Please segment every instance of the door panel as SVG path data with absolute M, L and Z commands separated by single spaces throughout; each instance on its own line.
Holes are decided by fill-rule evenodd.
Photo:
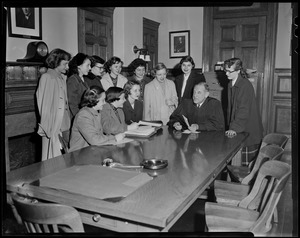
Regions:
M 112 49 L 113 40 L 112 36 L 113 24 L 113 18 L 112 16 L 113 12 L 113 8 L 96 8 L 92 9 L 88 8 L 78 9 L 78 16 L 79 26 L 78 28 L 79 40 L 78 44 L 79 52 L 85 53 L 89 55 L 97 55 L 106 60 L 112 56 L 113 48 Z
M 259 17 L 247 17 L 224 19 L 214 19 L 213 54 L 212 64 L 213 64 L 219 61 L 223 61 L 230 58 L 235 57 L 241 58 L 243 62 L 243 67 L 246 69 L 250 69 L 254 70 L 261 75 L 264 71 L 265 54 L 266 30 L 266 16 L 261 16 Z M 263 79 L 256 83 L 256 97 L 260 110 L 262 110 L 262 87 Z
M 221 19 L 214 20 L 214 44 L 213 63 L 219 61 L 223 61 L 229 58 L 234 57 L 239 57 L 244 63 L 244 68 L 255 69 L 263 73 L 264 65 L 263 67 L 265 56 L 264 51 L 265 37 L 265 33 L 266 21 L 265 17 L 255 17 L 251 18 L 247 18 Z
M 148 62 L 149 70 L 153 69 L 158 62 L 158 31 L 159 23 L 145 18 L 143 18 L 143 48 L 147 48 L 149 52 L 151 59 L 151 60 L 152 61 Z

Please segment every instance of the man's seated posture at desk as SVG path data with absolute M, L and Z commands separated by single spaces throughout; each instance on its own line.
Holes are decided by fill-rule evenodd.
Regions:
M 225 130 L 225 125 L 223 112 L 221 102 L 214 98 L 209 97 L 209 87 L 204 81 L 195 85 L 193 91 L 193 99 L 184 99 L 180 105 L 177 108 L 171 115 L 168 124 L 169 126 L 174 128 L 177 130 L 184 130 L 188 129 L 192 132 L 199 131 L 208 131 Z

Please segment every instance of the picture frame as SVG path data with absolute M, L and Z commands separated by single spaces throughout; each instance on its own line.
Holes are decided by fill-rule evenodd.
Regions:
M 169 50 L 170 58 L 181 58 L 190 55 L 190 31 L 188 30 L 184 30 L 186 31 L 175 31 L 169 32 Z
M 42 39 L 42 10 L 40 7 L 24 8 L 17 7 L 15 8 L 8 8 L 8 27 L 9 37 L 23 38 L 32 39 Z

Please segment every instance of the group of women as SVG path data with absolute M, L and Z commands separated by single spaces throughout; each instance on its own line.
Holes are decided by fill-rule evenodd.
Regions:
M 175 84 L 172 80 L 167 79 L 167 67 L 162 63 L 158 63 L 154 69 L 155 77 L 152 79 L 145 74 L 146 62 L 138 58 L 132 61 L 128 67 L 132 75 L 127 78 L 121 74 L 123 63 L 119 57 L 113 57 L 106 61 L 97 56 L 89 56 L 80 52 L 71 58 L 71 54 L 61 49 L 53 49 L 45 61 L 48 69 L 41 77 L 36 92 L 37 104 L 40 117 L 38 127 L 38 133 L 42 138 L 42 161 L 62 154 L 64 150 L 73 151 L 91 145 L 100 145 L 110 140 L 120 141 L 124 138 L 126 130 L 137 129 L 139 120 L 160 120 L 166 125 L 171 114 L 178 105 L 178 97 Z M 187 62 L 194 66 L 193 58 L 187 57 Z
M 37 133 L 42 136 L 42 161 L 62 154 L 62 149 L 73 151 L 89 145 L 100 145 L 110 140 L 120 141 L 124 138 L 126 130 L 137 129 L 139 120 L 162 121 L 165 126 L 168 122 L 171 114 L 177 107 L 182 98 L 192 98 L 192 90 L 195 83 L 206 80 L 199 74 L 194 74 L 192 70 L 195 64 L 191 56 L 183 57 L 180 62 L 182 73 L 174 81 L 166 78 L 167 74 L 167 68 L 163 63 L 159 63 L 155 66 L 153 80 L 145 75 L 146 62 L 138 58 L 132 61 L 128 67 L 132 75 L 127 78 L 121 74 L 123 63 L 119 57 L 113 57 L 106 61 L 97 56 L 89 56 L 80 52 L 73 57 L 67 52 L 61 49 L 53 49 L 46 60 L 48 71 L 41 76 L 36 93 L 37 101 L 40 117 L 40 121 Z M 192 78 L 187 83 L 187 78 Z

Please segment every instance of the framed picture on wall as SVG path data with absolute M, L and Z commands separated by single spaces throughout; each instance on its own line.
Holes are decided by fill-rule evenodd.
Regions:
M 170 58 L 182 58 L 182 57 L 190 55 L 190 31 L 188 30 L 186 31 L 177 31 L 169 32 L 169 48 Z
M 42 39 L 42 12 L 41 8 L 32 8 L 34 7 L 28 8 L 17 7 L 15 8 L 8 8 L 8 26 L 9 36 L 12 37 L 22 38 L 35 39 Z

